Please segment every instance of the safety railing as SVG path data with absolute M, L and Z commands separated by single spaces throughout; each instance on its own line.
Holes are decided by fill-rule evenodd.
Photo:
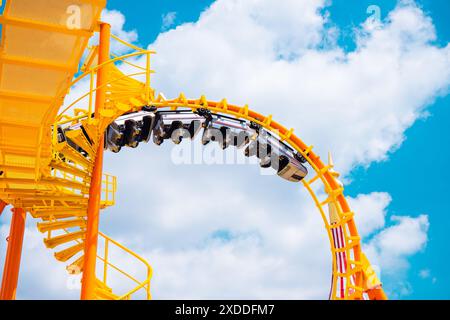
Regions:
M 102 233 L 98 233 L 104 242 L 103 251 L 103 255 L 97 255 L 98 259 L 103 263 L 102 277 L 100 279 L 105 286 L 108 286 L 110 272 L 113 270 L 125 277 L 133 283 L 135 283 L 135 287 L 118 297 L 118 300 L 131 300 L 135 294 L 139 292 L 143 292 L 147 300 L 151 300 L 151 280 L 153 272 L 152 268 L 148 262 L 143 258 L 129 249 Z M 130 273 L 125 271 L 121 268 L 111 262 L 110 252 L 112 245 L 133 258 L 140 262 L 145 269 L 145 279 L 139 281 L 136 276 L 132 276 Z
M 54 178 L 59 180 L 61 183 L 57 185 L 57 189 L 65 193 L 74 195 L 78 195 L 80 196 L 86 193 L 87 191 L 85 182 L 79 177 L 75 175 L 61 170 L 56 169 L 51 171 L 51 176 Z
M 101 88 L 108 87 L 122 79 L 140 77 L 145 77 L 144 86 L 145 100 L 149 102 L 152 100 L 151 75 L 155 71 L 151 70 L 151 55 L 156 53 L 155 51 L 142 49 L 127 42 L 113 35 L 112 38 L 116 40 L 123 45 L 135 51 L 121 56 L 113 54 L 111 59 L 101 64 L 89 68 L 71 83 L 70 87 L 77 85 L 84 79 L 89 79 L 89 90 L 85 93 L 77 98 L 62 110 L 57 117 L 54 125 L 53 136 L 53 144 L 57 143 L 57 127 L 69 124 L 75 124 L 87 119 L 89 122 L 94 116 L 95 93 Z M 131 68 L 131 72 L 124 73 L 123 76 L 109 79 L 103 86 L 97 86 L 95 79 L 98 71 L 103 68 L 116 64 L 121 63 Z M 145 62 L 143 66 L 137 64 L 129 61 L 130 59 L 134 59 L 145 56 Z M 67 115 L 72 110 L 74 115 Z M 138 93 L 143 93 L 141 88 Z
M 146 300 L 152 300 L 151 289 L 151 281 L 153 274 L 153 270 L 150 264 L 142 257 L 116 241 L 112 239 L 103 233 L 99 232 L 99 240 L 103 240 L 103 251 L 103 255 L 97 253 L 97 258 L 102 263 L 101 276 L 97 278 L 106 288 L 110 288 L 114 292 L 115 288 L 111 288 L 109 284 L 111 271 L 115 271 L 119 274 L 136 285 L 131 289 L 123 294 L 118 296 L 117 300 L 131 300 L 137 293 L 142 292 Z M 145 276 L 143 280 L 137 280 L 138 276 L 133 276 L 128 272 L 124 270 L 111 261 L 111 250 L 113 247 L 128 255 L 140 264 L 145 270 Z M 47 239 L 51 238 L 53 232 L 49 231 L 47 234 Z M 71 232 L 67 229 L 62 229 L 65 234 L 69 234 Z M 83 240 L 75 240 L 76 243 L 81 244 Z M 50 221 L 56 221 L 54 218 Z
M 60 179 L 62 182 L 66 182 L 69 184 L 66 186 L 62 185 L 58 188 L 62 191 L 76 195 L 82 195 L 83 191 L 87 192 L 90 182 L 82 179 L 76 175 L 57 169 L 52 171 L 52 177 Z M 117 177 L 106 173 L 103 173 L 101 193 L 101 204 L 102 208 L 113 206 L 115 205 L 117 186 Z M 84 190 L 77 188 L 71 187 L 72 184 L 80 184 L 85 186 Z
M 103 175 L 101 193 L 101 206 L 103 207 L 114 206 L 115 204 L 115 196 L 117 189 L 117 177 L 104 173 Z
M 145 93 L 145 98 L 149 103 L 153 98 L 151 84 L 151 55 L 154 51 L 141 49 L 115 36 L 111 36 L 117 41 L 135 51 L 124 55 L 111 54 L 111 59 L 101 64 L 90 67 L 95 58 L 95 49 L 88 59 L 92 60 L 85 67 L 84 72 L 70 84 L 72 88 L 83 81 L 87 81 L 89 90 L 69 104 L 59 113 L 53 126 L 52 146 L 58 145 L 58 128 L 70 126 L 86 121 L 92 123 L 95 107 L 95 97 L 98 90 L 105 87 L 109 87 L 124 79 L 140 77 L 145 79 L 144 86 L 139 88 L 139 94 Z M 119 296 L 118 299 L 123 300 L 131 299 L 140 293 L 144 293 L 146 299 L 151 299 L 150 284 L 153 270 L 147 261 L 129 249 L 102 233 L 99 233 L 99 239 L 103 244 L 103 248 L 99 249 L 97 260 L 103 263 L 102 274 L 98 279 L 106 286 L 119 275 L 126 278 L 134 284 L 131 289 Z M 141 264 L 145 269 L 145 276 L 140 279 L 125 270 L 112 261 L 111 250 L 124 253 Z M 105 173 L 102 180 L 101 197 L 101 208 L 115 205 L 117 186 L 117 177 Z M 104 85 L 97 86 L 96 77 L 98 70 L 117 64 L 127 67 L 128 72 L 116 73 L 116 77 L 110 77 Z M 62 179 L 78 181 L 79 177 L 54 169 L 54 174 Z M 143 56 L 145 62 L 141 66 L 130 60 Z M 60 160 L 58 151 L 54 150 L 54 158 Z M 88 188 L 90 181 L 83 181 Z M 69 230 L 64 230 L 67 234 Z

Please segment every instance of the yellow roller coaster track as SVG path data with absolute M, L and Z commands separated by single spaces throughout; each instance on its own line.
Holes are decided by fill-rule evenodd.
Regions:
M 25 216 L 29 212 L 34 218 L 42 220 L 37 225 L 38 230 L 46 235 L 44 243 L 50 249 L 59 248 L 54 257 L 59 261 L 68 263 L 67 269 L 70 274 L 83 274 L 82 299 L 131 299 L 143 292 L 146 299 L 150 299 L 151 267 L 143 258 L 98 231 L 98 210 L 115 205 L 116 178 L 102 172 L 104 133 L 110 124 L 125 113 L 140 111 L 143 107 L 150 106 L 157 110 L 202 109 L 255 123 L 271 132 L 302 155 L 314 171 L 313 177 L 303 181 L 303 185 L 309 192 L 324 222 L 331 248 L 333 277 L 330 299 L 387 299 L 381 284 L 362 251 L 353 213 L 346 200 L 343 187 L 339 180 L 330 155 L 326 165 L 294 132 L 275 121 L 272 116 L 264 116 L 244 106 L 229 104 L 226 100 L 211 102 L 204 96 L 197 99 L 187 99 L 183 93 L 173 99 L 166 99 L 162 94 L 156 95 L 151 85 L 151 56 L 154 52 L 136 47 L 116 37 L 111 37 L 135 52 L 120 56 L 109 54 L 109 25 L 97 26 L 97 18 L 106 1 L 59 1 L 52 14 L 56 16 L 64 15 L 66 6 L 75 2 L 91 12 L 90 21 L 83 21 L 85 29 L 72 31 L 55 23 L 55 18 L 44 19 L 47 15 L 26 16 L 34 10 L 26 0 L 7 1 L 2 18 L 3 30 L 0 61 L 0 214 L 6 205 L 14 206 L 9 244 L 0 298 L 9 300 L 15 297 Z M 109 254 L 112 247 L 137 260 L 146 269 L 144 279 L 139 279 L 118 267 L 112 262 Z M 44 51 L 51 51 L 56 44 L 52 43 L 39 47 L 34 39 L 39 36 L 43 39 L 62 37 L 71 36 L 75 47 L 70 49 L 58 47 L 62 51 L 43 58 Z M 83 73 L 74 82 L 66 81 L 73 77 L 89 38 L 96 29 L 101 31 L 99 46 L 92 46 L 82 68 Z M 83 83 L 89 84 L 89 90 L 58 113 L 59 108 L 68 89 Z M 109 275 L 113 270 L 135 284 L 119 294 L 109 286 Z M 57 61 L 66 65 L 63 77 L 52 77 L 45 73 L 55 69 Z M 67 139 L 60 141 L 58 128 L 65 127 L 77 128 L 66 133 Z M 102 256 L 97 253 L 99 236 L 104 242 Z M 35 6 L 55 4 L 50 0 L 39 0 Z M 33 54 L 29 52 L 30 42 L 38 47 Z M 103 275 L 96 267 L 97 261 L 103 264 Z M 17 80 L 27 76 L 35 77 L 22 82 Z M 7 35 L 21 33 L 15 39 Z M 69 40 L 61 38 L 63 46 Z M 64 52 L 66 60 L 60 61 Z

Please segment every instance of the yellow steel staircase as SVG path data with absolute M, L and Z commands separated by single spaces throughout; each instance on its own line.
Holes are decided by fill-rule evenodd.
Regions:
M 96 154 L 102 132 L 113 118 L 115 114 L 112 109 L 124 113 L 125 106 L 115 102 L 113 109 L 110 101 L 95 120 L 92 116 L 92 102 L 97 88 L 91 88 L 89 106 L 75 112 L 76 116 L 69 116 L 64 112 L 57 116 L 60 107 L 69 88 L 73 85 L 72 78 L 78 70 L 80 60 L 90 38 L 98 26 L 101 11 L 106 4 L 106 0 L 11 0 L 6 2 L 0 21 L 2 25 L 2 35 L 0 51 L 0 200 L 24 210 L 40 221 L 37 226 L 38 230 L 46 235 L 44 242 L 46 247 L 55 251 L 54 255 L 57 260 L 68 264 L 67 269 L 70 274 L 81 274 L 83 270 L 89 191 Z M 150 298 L 150 288 L 151 268 L 145 260 L 105 235 L 100 233 L 106 247 L 112 245 L 141 262 L 147 271 L 144 280 L 138 280 L 112 263 L 106 250 L 103 256 L 98 256 L 98 260 L 104 264 L 102 280 L 96 281 L 96 299 L 128 299 L 139 290 L 145 290 L 145 298 Z M 119 294 L 114 293 L 107 283 L 107 275 L 110 268 L 137 283 L 132 289 Z M 101 209 L 115 204 L 116 178 L 103 173 Z M 77 123 L 81 126 L 61 135 L 58 128 Z M 94 65 L 87 74 L 91 78 L 91 87 L 99 67 Z M 78 25 L 69 26 L 68 21 L 79 12 Z M 113 74 L 119 70 L 111 69 Z

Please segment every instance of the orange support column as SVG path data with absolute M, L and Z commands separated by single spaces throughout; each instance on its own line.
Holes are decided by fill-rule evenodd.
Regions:
M 12 211 L 12 217 L 6 257 L 5 262 L 0 296 L 0 300 L 14 300 L 16 296 L 16 291 L 18 282 L 21 258 L 25 226 L 26 213 L 23 209 L 15 208 Z
M 98 147 L 90 186 L 87 217 L 87 225 L 85 243 L 85 251 L 82 281 L 81 300 L 91 300 L 95 299 L 96 281 L 96 269 L 99 223 L 101 192 L 103 170 L 104 134 L 99 137 Z M 108 81 L 107 68 L 104 66 L 97 71 L 97 87 L 95 111 L 95 117 L 99 116 L 101 110 L 105 105 L 107 86 L 105 85 Z M 110 59 L 110 25 L 103 22 L 100 27 L 99 55 L 98 64 L 101 65 Z
M 2 200 L 0 200 L 0 216 L 1 216 L 4 210 L 7 205 L 6 202 L 5 202 Z

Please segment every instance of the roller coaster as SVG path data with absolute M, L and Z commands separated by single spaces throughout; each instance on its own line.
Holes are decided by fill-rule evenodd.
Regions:
M 0 53 L 0 212 L 10 205 L 13 209 L 0 296 L 4 300 L 15 299 L 17 289 L 26 218 L 27 214 L 38 220 L 37 229 L 44 234 L 44 245 L 54 251 L 55 259 L 66 264 L 67 273 L 81 275 L 81 300 L 134 300 L 139 292 L 151 300 L 151 281 L 153 270 L 145 259 L 99 231 L 100 211 L 115 204 L 117 178 L 103 172 L 104 151 L 119 152 L 125 147 L 135 148 L 150 141 L 158 145 L 168 140 L 178 144 L 201 135 L 201 144 L 217 143 L 224 149 L 235 147 L 243 150 L 246 157 L 257 157 L 262 168 L 271 168 L 288 183 L 301 184 L 310 194 L 323 220 L 330 244 L 332 260 L 332 278 L 329 298 L 335 300 L 387 300 L 381 283 L 363 252 L 352 212 L 344 195 L 344 189 L 330 154 L 326 163 L 290 129 L 275 121 L 271 115 L 264 116 L 245 106 L 233 105 L 226 100 L 210 101 L 204 96 L 190 100 L 182 93 L 176 98 L 168 99 L 161 93 L 157 94 L 151 84 L 151 58 L 155 52 L 137 47 L 111 34 L 110 25 L 100 21 L 100 15 L 106 4 L 106 0 L 8 0 L 0 19 L 2 30 Z M 139 279 L 115 265 L 109 254 L 113 247 L 140 263 L 146 269 L 146 277 Z M 119 275 L 135 283 L 127 289 L 115 288 L 110 281 L 110 270 L 119 271 Z M 87 83 L 87 91 L 70 103 L 64 101 L 70 89 Z M 112 40 L 128 48 L 128 54 L 116 55 L 110 51 Z M 67 9 L 74 6 L 81 12 L 77 26 L 66 24 L 73 12 Z M 98 32 L 98 43 L 92 44 L 92 36 Z M 100 241 L 104 250 L 100 253 Z

